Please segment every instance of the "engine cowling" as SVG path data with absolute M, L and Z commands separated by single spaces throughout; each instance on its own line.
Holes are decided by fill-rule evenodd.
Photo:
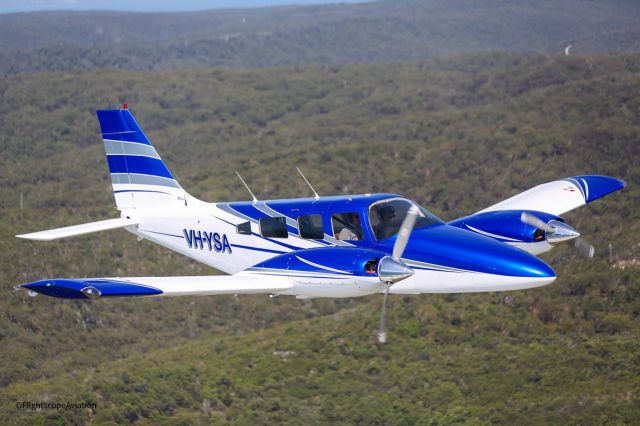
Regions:
M 461 218 L 449 223 L 449 225 L 473 231 L 480 234 L 491 237 L 500 241 L 510 243 L 532 243 L 546 241 L 548 237 L 545 232 L 522 222 L 521 217 L 523 212 L 530 213 L 538 217 L 546 223 L 552 221 L 563 224 L 570 229 L 569 225 L 564 224 L 564 220 L 557 216 L 542 212 L 518 210 L 506 210 L 481 213 Z M 550 239 L 548 242 L 553 243 Z

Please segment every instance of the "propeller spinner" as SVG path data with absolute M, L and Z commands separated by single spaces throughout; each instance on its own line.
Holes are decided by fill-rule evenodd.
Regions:
M 521 215 L 521 221 L 526 224 L 533 226 L 538 229 L 545 231 L 547 242 L 551 244 L 555 244 L 572 240 L 575 240 L 574 247 L 583 255 L 589 258 L 593 258 L 595 250 L 593 246 L 586 241 L 580 238 L 580 233 L 569 225 L 563 222 L 552 220 L 546 223 L 538 217 L 529 213 L 523 212 Z

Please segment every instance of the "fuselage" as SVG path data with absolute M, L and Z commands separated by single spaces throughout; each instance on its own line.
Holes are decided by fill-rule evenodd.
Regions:
M 403 216 L 402 209 L 411 202 L 395 194 L 367 194 L 361 195 L 274 200 L 251 202 L 207 203 L 188 197 L 184 204 L 170 209 L 128 211 L 126 215 L 137 214 L 141 220 L 140 224 L 129 229 L 133 233 L 226 273 L 233 274 L 252 269 L 292 275 L 305 282 L 294 292 L 297 297 L 351 297 L 381 291 L 380 283 L 363 272 L 348 280 L 341 278 L 335 249 L 331 251 L 331 258 L 323 258 L 318 250 L 320 260 L 306 262 L 324 274 L 313 276 L 309 268 L 298 275 L 285 254 L 305 249 L 329 247 L 361 248 L 364 253 L 390 253 L 396 238 L 394 227 Z M 402 260 L 416 272 L 413 276 L 394 285 L 390 292 L 407 294 L 497 291 L 531 288 L 551 283 L 556 276 L 548 265 L 530 254 L 489 237 L 448 225 L 423 209 L 427 218 L 419 222 L 412 234 Z M 385 220 L 392 229 L 383 229 Z M 316 278 L 319 286 L 312 285 Z

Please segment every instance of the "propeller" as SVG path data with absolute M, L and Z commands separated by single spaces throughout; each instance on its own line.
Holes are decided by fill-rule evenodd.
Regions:
M 577 238 L 574 243 L 575 248 L 584 256 L 589 258 L 593 258 L 595 251 L 594 246 L 589 243 L 581 238 Z
M 591 258 L 594 256 L 595 250 L 592 245 L 580 237 L 580 233 L 569 225 L 563 222 L 552 220 L 546 223 L 538 217 L 530 213 L 524 212 L 521 215 L 521 221 L 524 223 L 546 232 L 546 239 L 551 244 L 555 244 L 571 240 L 575 240 L 574 245 L 580 254 L 584 255 L 586 257 Z
M 406 216 L 402 223 L 396 240 L 393 248 L 392 255 L 393 258 L 399 261 L 405 249 L 409 239 L 411 233 L 415 224 L 417 217 L 422 214 L 418 208 L 413 204 L 408 211 Z
M 378 334 L 378 343 L 386 343 L 386 324 L 387 304 L 387 300 L 389 292 L 390 286 L 392 285 L 388 284 L 385 291 L 383 301 L 380 319 L 380 328 Z
M 522 212 L 521 217 L 521 221 L 526 224 L 530 225 L 536 228 L 544 231 L 550 233 L 555 233 L 555 228 L 549 225 L 541 219 L 534 215 L 526 212 Z
M 397 282 L 407 278 L 413 275 L 414 271 L 400 259 L 405 250 L 412 231 L 418 216 L 423 216 L 422 212 L 413 204 L 408 211 L 402 223 L 392 250 L 392 256 L 386 256 L 381 259 L 378 264 L 378 274 L 381 281 L 385 283 L 386 287 L 384 295 L 380 319 L 380 328 L 378 334 L 378 343 L 386 343 L 386 329 L 387 301 L 390 287 Z

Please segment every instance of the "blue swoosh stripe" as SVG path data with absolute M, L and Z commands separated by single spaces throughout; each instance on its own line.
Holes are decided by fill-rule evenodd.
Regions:
M 231 247 L 235 247 L 243 249 L 258 251 L 272 253 L 279 254 L 283 254 L 287 252 L 282 251 L 267 249 L 254 247 L 242 245 L 235 244 L 231 244 L 230 243 Z

